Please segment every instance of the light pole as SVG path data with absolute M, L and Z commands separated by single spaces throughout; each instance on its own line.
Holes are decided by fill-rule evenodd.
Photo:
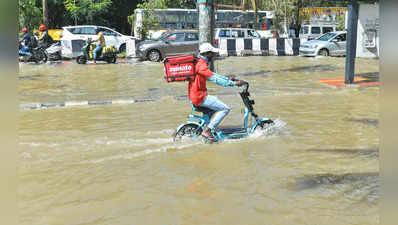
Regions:
M 208 42 L 208 43 L 213 44 L 214 34 L 215 21 L 214 14 L 214 1 L 216 0 L 197 0 L 197 2 L 199 9 L 199 46 L 201 45 L 200 44 Z M 210 65 L 211 70 L 213 70 L 214 69 L 213 62 L 211 62 Z
M 348 17 L 347 21 L 348 25 L 347 30 L 347 37 L 346 46 L 347 52 L 346 56 L 345 77 L 345 84 L 351 84 L 354 82 L 355 68 L 356 49 L 357 45 L 357 34 L 358 16 L 358 12 L 359 8 L 357 0 L 350 0 L 348 7 Z

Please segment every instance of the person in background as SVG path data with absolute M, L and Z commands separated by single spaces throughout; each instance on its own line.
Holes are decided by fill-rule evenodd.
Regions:
M 233 81 L 224 76 L 215 73 L 211 71 L 208 66 L 215 54 L 219 52 L 218 48 L 214 48 L 210 43 L 202 43 L 199 48 L 200 55 L 199 56 L 199 60 L 195 66 L 195 70 L 196 74 L 195 79 L 189 81 L 188 88 L 188 94 L 191 104 L 195 107 L 201 107 L 205 108 L 210 109 L 209 117 L 211 120 L 207 128 L 203 131 L 201 135 L 208 140 L 212 142 L 216 142 L 217 140 L 213 135 L 212 131 L 220 124 L 222 120 L 226 117 L 230 110 L 230 108 L 216 97 L 207 94 L 206 82 L 207 80 L 221 86 L 239 86 L 243 85 L 243 81 Z M 212 119 L 211 117 L 214 115 Z
M 275 31 L 272 36 L 272 38 L 279 38 L 279 34 L 278 31 Z
M 36 31 L 33 35 L 33 36 L 36 40 L 37 42 L 39 39 L 39 32 Z
M 106 46 L 105 39 L 103 33 L 99 31 L 99 30 L 98 26 L 95 30 L 95 32 L 97 35 L 97 39 L 92 42 L 98 42 L 95 49 L 94 48 L 93 54 L 94 60 L 94 64 L 96 64 L 96 61 L 97 57 L 101 52 L 103 48 L 104 47 Z

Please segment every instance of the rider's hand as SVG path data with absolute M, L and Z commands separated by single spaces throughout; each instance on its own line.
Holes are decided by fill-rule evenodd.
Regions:
M 236 76 L 231 75 L 233 76 L 228 76 L 228 79 L 232 81 L 237 81 L 239 80 L 234 77 Z
M 241 80 L 239 80 L 235 82 L 236 86 L 240 87 L 241 86 L 245 84 L 245 82 Z

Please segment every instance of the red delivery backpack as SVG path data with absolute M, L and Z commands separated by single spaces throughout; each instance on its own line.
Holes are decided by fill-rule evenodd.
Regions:
M 165 78 L 167 82 L 189 81 L 195 79 L 195 68 L 196 62 L 199 60 L 193 55 L 181 55 L 177 56 L 173 56 L 167 57 L 163 60 L 165 73 L 166 74 Z

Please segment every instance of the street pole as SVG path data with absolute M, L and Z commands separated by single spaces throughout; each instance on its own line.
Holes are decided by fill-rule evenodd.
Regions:
M 345 84 L 351 84 L 354 82 L 355 68 L 356 49 L 357 45 L 357 32 L 358 18 L 358 14 L 359 8 L 357 0 L 350 0 L 348 7 L 347 35 L 346 46 L 347 52 L 346 56 L 345 77 Z
M 198 0 L 199 14 L 199 46 L 201 45 L 200 44 L 208 42 L 208 43 L 213 44 L 214 34 L 215 21 L 214 12 L 214 1 L 216 0 Z M 210 64 L 210 69 L 214 71 L 214 64 L 212 61 Z

